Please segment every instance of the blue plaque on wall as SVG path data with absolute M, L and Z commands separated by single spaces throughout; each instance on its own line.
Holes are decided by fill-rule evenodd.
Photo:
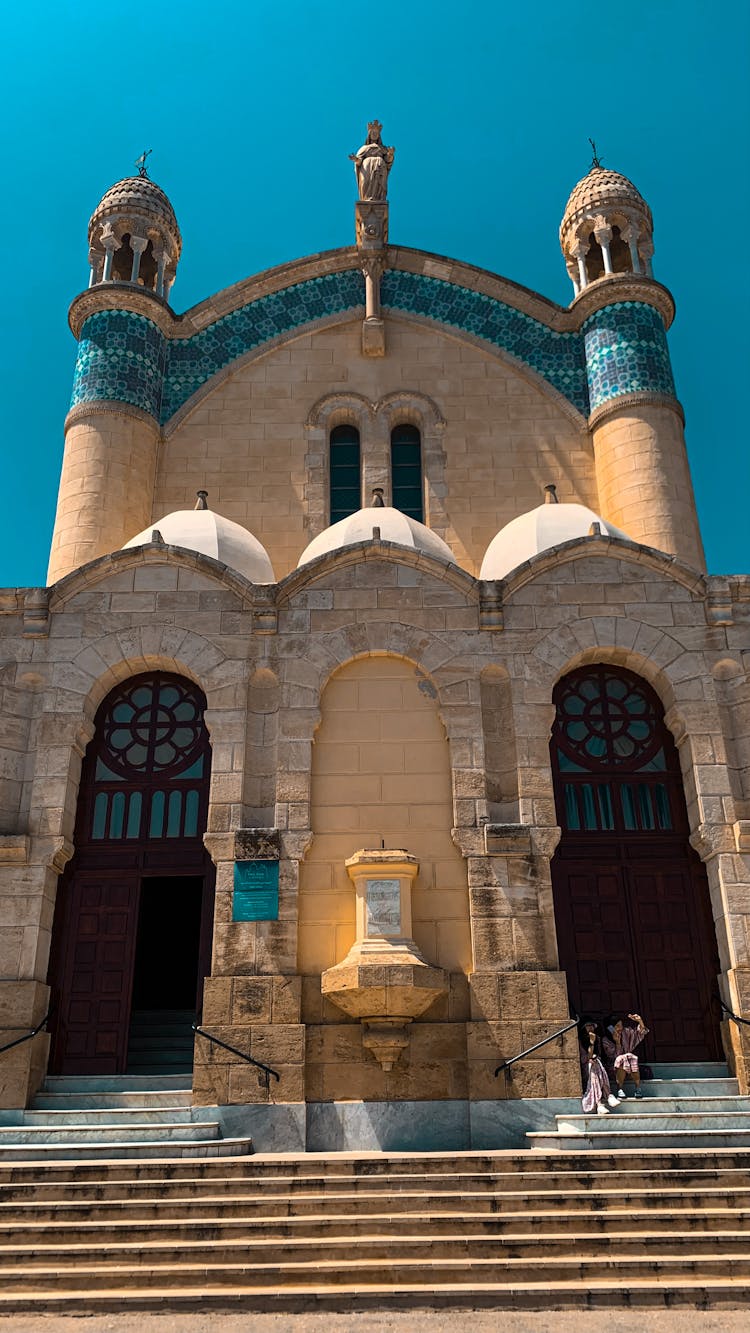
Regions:
M 236 861 L 234 866 L 233 921 L 258 921 L 277 920 L 279 915 L 279 862 L 275 860 Z

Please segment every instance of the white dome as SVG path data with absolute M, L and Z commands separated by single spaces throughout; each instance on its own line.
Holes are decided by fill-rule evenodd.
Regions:
M 323 555 L 336 551 L 344 547 L 373 540 L 373 528 L 379 528 L 381 541 L 392 543 L 428 554 L 444 561 L 455 563 L 453 553 L 444 541 L 423 524 L 391 506 L 363 508 L 324 530 L 304 550 L 298 562 L 300 567 Z
M 606 521 L 586 506 L 576 503 L 545 503 L 515 518 L 501 529 L 493 539 L 485 553 L 480 572 L 480 579 L 502 579 L 512 570 L 543 551 L 563 543 L 589 535 L 592 523 L 599 524 L 602 534 L 628 541 L 627 534 Z
M 267 552 L 260 542 L 244 527 L 207 508 L 187 510 L 175 511 L 156 521 L 128 541 L 122 549 L 132 548 L 152 542 L 154 529 L 159 532 L 165 544 L 189 549 L 214 558 L 242 575 L 255 584 L 270 584 L 276 581 Z

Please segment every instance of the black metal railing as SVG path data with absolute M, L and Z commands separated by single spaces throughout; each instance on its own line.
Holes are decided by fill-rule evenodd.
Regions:
M 259 1083 L 267 1090 L 269 1089 L 271 1076 L 280 1081 L 280 1075 L 278 1071 L 246 1054 L 230 1044 L 225 1042 L 202 1028 L 199 1024 L 195 1023 L 190 1026 L 196 1034 L 215 1045 L 232 1053 L 261 1071 L 259 1075 Z
M 739 1025 L 742 1025 L 750 1027 L 750 1020 L 734 1013 L 718 995 L 715 998 L 721 1009 L 731 1021 L 733 1021 Z
M 495 1070 L 494 1076 L 497 1077 L 502 1072 L 507 1074 L 511 1066 L 558 1038 L 562 1036 L 573 1028 L 578 1026 L 579 1018 L 574 1016 L 568 1024 L 521 1052 L 507 1060 L 503 1061 Z
M 0 1054 L 5 1052 L 34 1038 L 37 1034 L 43 1030 L 50 1017 L 52 1011 L 51 1006 L 40 1023 L 27 1033 L 0 1047 Z

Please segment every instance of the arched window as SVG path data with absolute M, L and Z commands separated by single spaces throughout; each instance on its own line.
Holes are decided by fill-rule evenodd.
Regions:
M 350 424 L 342 424 L 331 430 L 329 439 L 330 519 L 331 524 L 345 518 L 361 508 L 360 456 L 360 435 L 358 429 Z
M 421 438 L 418 428 L 409 424 L 400 424 L 391 431 L 391 467 L 392 505 L 408 516 L 421 522 L 424 522 L 424 513 L 422 479 Z
M 98 714 L 96 737 L 86 759 L 81 795 L 84 802 L 77 839 L 77 845 L 157 839 L 201 838 L 205 825 L 210 757 L 208 736 L 203 719 L 205 702 L 200 691 L 187 680 L 163 672 L 131 679 L 110 695 Z
M 560 682 L 555 692 L 556 716 L 551 735 L 560 819 L 567 831 L 585 833 L 657 833 L 684 829 L 685 821 L 681 776 L 672 738 L 664 726 L 660 702 L 645 682 L 628 672 L 605 666 L 594 666 L 571 673 Z

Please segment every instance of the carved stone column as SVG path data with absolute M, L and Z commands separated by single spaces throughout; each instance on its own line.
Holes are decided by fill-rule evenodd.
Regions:
M 356 239 L 365 280 L 366 294 L 366 311 L 362 334 L 362 351 L 365 356 L 385 356 L 385 333 L 380 304 L 380 282 L 386 266 L 386 250 L 388 239 L 388 205 L 386 201 L 369 201 L 357 200 L 355 207 Z

